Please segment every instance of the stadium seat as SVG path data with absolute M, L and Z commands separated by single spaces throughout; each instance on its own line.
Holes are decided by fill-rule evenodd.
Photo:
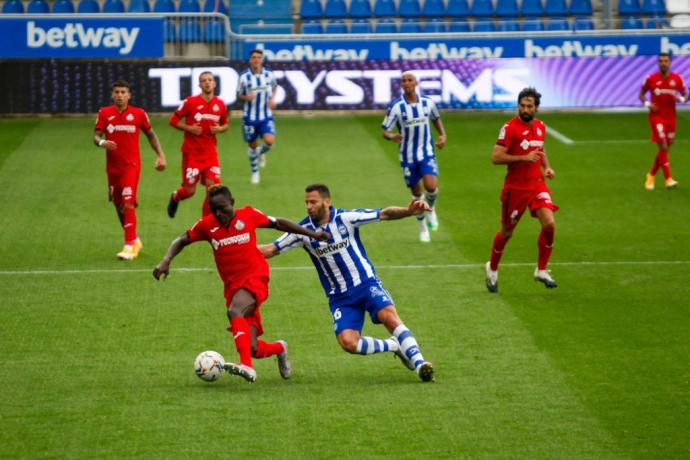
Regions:
M 304 19 L 313 19 L 322 17 L 324 12 L 320 0 L 302 0 L 300 8 L 300 17 Z
M 175 3 L 171 0 L 155 0 L 153 11 L 157 13 L 171 13 L 176 12 Z
M 634 29 L 643 29 L 644 25 L 641 19 L 637 17 L 633 16 L 626 16 L 620 19 L 619 28 L 627 30 Z
M 450 17 L 465 17 L 469 16 L 469 8 L 467 0 L 448 0 L 446 11 L 446 15 Z
M 336 20 L 332 20 L 327 23 L 326 28 L 326 34 L 345 34 L 349 32 L 347 26 L 343 20 L 338 19 Z
M 206 0 L 204 3 L 203 12 L 208 13 L 221 13 L 227 15 L 229 15 L 225 0 Z
M 618 7 L 618 14 L 624 16 L 639 16 L 641 13 L 641 8 L 639 0 L 619 0 Z
M 322 34 L 323 32 L 323 26 L 319 20 L 310 20 L 312 21 L 307 21 L 303 23 L 302 28 L 302 33 L 311 35 Z
M 477 19 L 474 23 L 472 29 L 473 32 L 481 33 L 486 32 L 491 32 L 495 31 L 495 26 L 492 19 L 483 18 L 481 19 Z
M 450 22 L 448 26 L 448 32 L 470 32 L 470 28 L 469 23 L 465 20 L 455 20 L 451 22 Z
M 521 5 L 521 16 L 528 17 L 543 16 L 544 10 L 541 0 L 522 0 Z
M 106 0 L 103 6 L 103 13 L 125 13 L 125 8 L 124 3 L 120 0 Z
M 371 5 L 369 0 L 350 0 L 349 7 L 349 16 L 353 18 L 368 18 L 372 16 L 372 12 Z
M 496 7 L 496 16 L 503 18 L 513 18 L 518 16 L 518 8 L 516 0 L 497 0 Z
M 165 20 L 163 26 L 163 37 L 166 42 L 173 42 L 177 40 L 177 25 L 173 22 L 169 20 Z
M 573 30 L 577 31 L 590 30 L 594 30 L 595 28 L 594 23 L 591 18 L 585 17 L 577 17 L 574 21 L 573 26 Z
M 196 13 L 201 12 L 200 4 L 199 4 L 198 0 L 180 0 L 178 8 L 178 12 L 183 13 Z M 180 30 L 180 35 L 182 35 L 182 30 Z
M 389 17 L 397 15 L 397 9 L 396 5 L 393 0 L 375 0 L 376 2 L 374 6 L 373 16 L 378 18 L 383 17 Z
M 421 25 L 418 20 L 412 19 L 406 19 L 401 22 L 399 30 L 400 33 L 421 33 Z
M 74 5 L 71 0 L 56 0 L 53 5 L 53 13 L 60 14 L 70 14 L 75 12 Z
M 521 31 L 520 23 L 518 22 L 516 18 L 503 18 L 498 22 L 498 26 L 497 30 L 503 32 L 516 32 Z
M 100 13 L 101 11 L 99 3 L 95 0 L 80 0 L 77 7 L 77 13 Z
M 31 0 L 27 8 L 27 13 L 34 14 L 45 14 L 50 12 L 48 3 L 44 0 Z
M 660 29 L 664 28 L 669 27 L 669 23 L 667 19 L 666 18 L 658 17 L 654 17 L 648 19 L 645 24 L 645 28 L 648 29 Z
M 422 32 L 427 33 L 445 33 L 447 28 L 445 22 L 440 19 L 436 18 L 434 19 L 427 20 L 426 24 L 424 24 L 422 28 Z
M 527 19 L 529 20 L 524 20 L 522 26 L 522 30 L 526 32 L 541 31 L 545 29 L 543 21 L 539 19 Z
M 643 0 L 642 9 L 642 13 L 648 15 L 661 16 L 666 14 L 666 8 L 664 0 Z
M 366 19 L 362 19 L 358 20 L 353 20 L 351 24 L 350 33 L 355 34 L 367 34 L 372 33 L 372 30 L 370 21 Z
M 566 16 L 567 12 L 567 8 L 565 0 L 546 0 L 544 10 L 546 16 L 553 17 L 562 17 Z
M 547 31 L 565 31 L 570 30 L 570 26 L 568 20 L 564 18 L 551 18 L 548 22 L 546 28 Z
M 130 0 L 128 8 L 128 12 L 133 13 L 146 13 L 151 12 L 151 9 L 148 0 Z
M 494 10 L 492 0 L 472 0 L 470 11 L 470 16 L 477 17 L 490 17 L 494 15 Z
M 398 8 L 398 15 L 404 18 L 418 18 L 421 13 L 421 9 L 420 5 L 419 0 L 400 0 Z
M 205 27 L 203 35 L 206 41 L 215 42 L 221 42 L 225 40 L 225 30 L 223 22 L 217 20 L 213 20 L 208 22 Z
M 4 2 L 2 9 L 2 14 L 19 14 L 24 13 L 24 7 L 21 1 L 17 0 L 9 0 Z
M 575 16 L 591 16 L 593 11 L 592 8 L 591 0 L 571 0 L 569 8 L 569 14 Z
M 438 18 L 446 16 L 446 9 L 443 0 L 424 0 L 424 4 L 421 12 L 421 16 L 429 18 Z
M 324 12 L 324 16 L 327 18 L 343 18 L 347 16 L 347 7 L 344 0 L 327 0 Z
M 381 34 L 390 34 L 397 33 L 398 29 L 397 25 L 395 21 L 391 19 L 382 19 L 377 22 L 374 33 Z
M 195 21 L 191 20 L 189 21 L 184 21 L 180 24 L 178 37 L 180 41 L 185 42 L 197 42 L 201 41 L 201 29 L 199 23 Z

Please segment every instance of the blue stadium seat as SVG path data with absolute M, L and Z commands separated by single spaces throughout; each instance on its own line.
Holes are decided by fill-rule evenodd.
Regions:
M 506 18 L 511 17 L 509 18 L 518 17 L 518 8 L 516 0 L 497 0 L 496 7 L 496 15 L 499 17 Z
M 70 14 L 75 12 L 74 5 L 71 0 L 57 0 L 53 5 L 53 13 L 62 14 Z
M 590 30 L 594 30 L 595 28 L 594 24 L 591 18 L 585 17 L 576 17 L 573 26 L 573 30 L 577 31 Z
M 421 33 L 421 25 L 418 20 L 412 19 L 406 19 L 401 22 L 399 30 L 400 33 Z
M 80 0 L 77 7 L 77 13 L 100 13 L 101 11 L 99 3 L 95 0 Z
M 34 14 L 45 14 L 50 12 L 48 3 L 44 0 L 32 0 L 28 5 L 27 9 L 27 13 Z
M 178 12 L 183 13 L 196 13 L 201 12 L 200 4 L 199 4 L 198 0 L 180 0 L 178 8 Z M 180 30 L 180 34 L 182 37 L 182 30 Z
M 555 17 L 564 17 L 567 13 L 567 8 L 565 0 L 546 0 L 544 11 L 546 16 Z
M 642 12 L 639 0 L 619 0 L 618 7 L 618 11 L 619 15 L 626 16 L 639 16 Z
M 489 17 L 494 15 L 494 10 L 492 0 L 472 0 L 470 15 L 476 17 Z
M 344 21 L 339 19 L 335 19 L 337 20 L 332 20 L 327 23 L 326 28 L 326 33 L 331 34 L 344 34 L 348 33 L 348 28 Z
M 570 26 L 568 21 L 564 18 L 550 18 L 547 24 L 546 29 L 548 31 L 565 31 L 570 30 Z
M 221 42 L 225 40 L 225 30 L 224 25 L 221 21 L 216 20 L 207 22 L 205 27 L 203 36 L 206 41 L 215 42 Z
M 637 17 L 633 16 L 626 16 L 620 19 L 619 28 L 628 30 L 633 29 L 643 29 L 644 25 L 641 19 Z
M 422 28 L 422 32 L 427 33 L 445 33 L 447 28 L 446 24 L 442 19 L 437 18 L 427 20 L 426 24 Z
M 300 17 L 304 19 L 313 19 L 322 17 L 324 12 L 320 0 L 302 0 L 300 10 Z
M 349 16 L 353 18 L 368 18 L 372 16 L 371 4 L 369 0 L 350 0 L 349 9 Z
M 310 20 L 312 21 L 307 21 L 303 23 L 302 28 L 302 33 L 312 35 L 319 34 L 323 34 L 323 27 L 320 21 L 316 20 Z
M 225 0 L 206 0 L 203 8 L 203 12 L 208 13 L 221 13 L 227 15 L 229 15 Z
M 519 23 L 515 17 L 511 18 L 503 18 L 499 21 L 497 30 L 504 32 L 516 32 L 521 31 L 520 23 Z
M 2 9 L 2 14 L 19 14 L 24 13 L 24 7 L 21 1 L 17 0 L 9 0 L 4 2 Z
M 529 20 L 524 20 L 522 26 L 522 30 L 526 32 L 541 31 L 545 29 L 543 21 L 539 19 L 527 19 Z
M 324 16 L 327 18 L 343 18 L 347 16 L 347 8 L 346 4 L 344 0 L 327 0 L 324 12 Z
M 201 28 L 198 22 L 194 21 L 184 21 L 180 24 L 179 31 L 179 40 L 183 42 L 197 42 L 201 41 Z
M 151 9 L 148 0 L 130 0 L 128 8 L 128 12 L 135 13 L 146 13 L 151 12 Z
M 452 17 L 465 17 L 469 16 L 469 8 L 467 0 L 448 0 L 446 15 Z
M 157 13 L 169 13 L 176 12 L 175 3 L 171 0 L 155 0 L 153 11 Z
M 662 17 L 654 17 L 648 19 L 645 24 L 645 28 L 648 29 L 659 29 L 664 28 L 669 26 L 669 23 L 667 19 Z
M 376 2 L 374 6 L 373 16 L 378 18 L 383 17 L 389 17 L 397 15 L 397 9 L 396 5 L 393 0 L 375 0 Z
M 666 15 L 666 8 L 664 0 L 643 0 L 642 11 L 643 14 L 658 16 Z
M 448 26 L 448 32 L 470 32 L 470 28 L 469 23 L 465 20 L 455 20 L 451 22 L 450 22 Z
M 421 13 L 421 9 L 420 5 L 419 0 L 399 0 L 398 15 L 404 18 L 415 18 L 419 17 Z
M 350 33 L 365 34 L 372 33 L 372 29 L 370 21 L 366 19 L 361 19 L 359 20 L 353 20 L 351 24 Z
M 106 0 L 103 6 L 103 13 L 125 13 L 125 8 L 124 3 L 120 0 Z
M 486 32 L 491 32 L 495 31 L 495 26 L 493 20 L 485 18 L 477 19 L 474 23 L 472 29 L 473 32 L 481 33 Z
M 446 9 L 443 0 L 424 0 L 424 4 L 422 9 L 421 16 L 425 17 L 434 18 L 438 18 L 446 16 Z
M 397 33 L 398 29 L 397 25 L 395 21 L 391 19 L 382 19 L 377 22 L 375 28 L 374 33 L 381 34 L 388 34 Z
M 592 8 L 591 0 L 571 0 L 569 10 L 569 14 L 575 16 L 591 16 L 593 11 Z
M 169 20 L 164 21 L 163 35 L 165 42 L 173 42 L 177 40 L 177 27 L 175 23 Z
M 542 16 L 544 12 L 543 4 L 541 0 L 522 0 L 521 7 L 521 16 L 525 17 L 529 17 Z

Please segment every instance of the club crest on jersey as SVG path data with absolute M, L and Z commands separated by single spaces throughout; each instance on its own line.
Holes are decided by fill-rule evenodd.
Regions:
M 215 103 L 212 107 L 212 109 L 214 112 L 218 112 L 220 109 L 218 105 L 216 104 Z
M 235 224 L 234 225 L 235 229 L 239 231 L 243 230 L 245 227 L 245 223 L 241 220 L 237 220 Z
M 372 297 L 377 296 L 382 296 L 387 298 L 387 294 L 385 290 L 380 286 L 371 286 L 369 289 Z
M 345 226 L 341 225 L 339 225 L 338 228 L 339 233 L 344 237 L 348 236 L 347 235 L 347 230 Z
M 126 120 L 131 122 L 132 121 L 134 120 L 134 116 L 132 114 L 128 114 L 126 117 Z
M 671 80 L 670 82 L 670 86 L 675 87 L 676 85 L 676 84 L 675 80 Z

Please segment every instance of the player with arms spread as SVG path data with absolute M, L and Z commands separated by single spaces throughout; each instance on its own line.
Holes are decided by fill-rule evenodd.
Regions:
M 550 192 L 545 182 L 545 177 L 552 180 L 556 175 L 550 164 L 544 146 L 546 127 L 542 121 L 534 118 L 540 104 L 541 94 L 533 88 L 525 88 L 518 95 L 518 115 L 505 124 L 501 129 L 492 154 L 493 164 L 506 164 L 508 169 L 501 195 L 502 209 L 501 229 L 495 235 L 489 261 L 485 266 L 487 288 L 491 292 L 498 293 L 498 268 L 505 246 L 510 239 L 525 210 L 529 208 L 532 217 L 538 218 L 541 224 L 541 230 L 538 240 L 538 263 L 534 275 L 535 280 L 542 282 L 548 288 L 554 288 L 558 285 L 547 270 L 554 240 L 555 228 L 554 212 L 559 209 L 552 201 Z
M 383 352 L 394 352 L 408 369 L 416 371 L 421 380 L 425 382 L 435 381 L 432 363 L 425 361 L 414 335 L 400 320 L 392 299 L 379 280 L 359 237 L 359 227 L 366 224 L 386 220 L 395 220 L 429 211 L 428 205 L 422 200 L 412 201 L 408 207 L 388 207 L 381 209 L 359 209 L 351 210 L 339 209 L 332 206 L 328 187 L 323 184 L 311 184 L 306 189 L 305 200 L 308 216 L 299 223 L 306 228 L 315 232 L 323 231 L 331 234 L 331 239 L 318 241 L 308 236 L 299 235 L 295 233 L 285 234 L 271 244 L 259 246 L 260 251 L 268 258 L 293 248 L 302 247 L 307 251 L 317 271 L 322 285 L 328 297 L 336 336 L 341 348 L 350 353 L 364 355 Z M 371 319 L 375 324 L 382 323 L 393 336 L 388 339 L 377 339 L 361 335 L 364 323 L 365 313 L 369 313 Z
M 639 99 L 649 110 L 648 118 L 652 133 L 652 141 L 658 145 L 658 151 L 654 163 L 646 177 L 645 186 L 646 190 L 655 190 L 655 175 L 660 167 L 663 171 L 666 187 L 670 189 L 675 188 L 678 183 L 672 178 L 669 157 L 669 150 L 675 138 L 676 120 L 676 102 L 687 102 L 688 92 L 680 75 L 670 71 L 671 57 L 668 53 L 661 53 L 658 57 L 658 65 L 659 71 L 648 76 L 645 80 L 639 94 Z M 651 95 L 651 102 L 645 98 L 648 91 Z
M 131 97 L 130 84 L 123 80 L 113 82 L 111 96 L 114 104 L 100 109 L 97 116 L 93 138 L 94 144 L 106 150 L 106 166 L 109 190 L 109 200 L 113 202 L 124 233 L 125 246 L 116 256 L 122 260 L 131 260 L 137 257 L 143 246 L 138 236 L 136 211 L 138 186 L 141 172 L 141 159 L 139 145 L 140 130 L 144 132 L 151 146 L 156 153 L 155 169 L 162 172 L 166 166 L 165 154 L 144 110 L 128 104 Z
M 184 140 L 182 146 L 182 184 L 171 196 L 167 210 L 169 217 L 173 218 L 176 214 L 179 202 L 194 195 L 197 184 L 200 180 L 206 188 L 219 183 L 221 173 L 218 156 L 216 135 L 227 131 L 229 124 L 226 104 L 222 99 L 215 95 L 216 81 L 212 72 L 206 71 L 199 75 L 200 94 L 188 97 L 183 102 L 170 118 L 170 124 L 177 129 L 184 132 Z M 202 206 L 202 215 L 210 214 L 207 195 Z
M 173 241 L 164 257 L 154 270 L 153 275 L 157 280 L 168 276 L 170 263 L 187 245 L 199 241 L 206 241 L 210 243 L 220 277 L 223 281 L 227 312 L 230 323 L 229 331 L 233 334 L 235 345 L 240 358 L 240 364 L 226 363 L 226 370 L 253 383 L 257 376 L 251 358 L 259 359 L 277 355 L 280 373 L 283 378 L 288 379 L 292 372 L 287 352 L 287 343 L 282 340 L 271 343 L 258 339 L 264 332 L 259 308 L 268 299 L 269 266 L 257 247 L 255 232 L 257 228 L 272 228 L 282 231 L 299 233 L 319 241 L 326 241 L 331 236 L 321 231 L 310 231 L 286 219 L 270 217 L 249 206 L 234 210 L 234 199 L 228 187 L 214 184 L 209 190 L 209 202 L 211 214 L 202 217 L 193 227 Z

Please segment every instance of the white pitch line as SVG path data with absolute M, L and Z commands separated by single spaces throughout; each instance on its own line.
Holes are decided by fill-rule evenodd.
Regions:
M 549 125 L 548 127 L 547 125 L 548 133 L 561 142 L 567 145 L 573 145 L 575 142 L 571 139 L 560 132 L 556 130 L 556 129 Z
M 153 269 L 136 269 L 81 269 L 47 270 L 42 269 L 30 270 L 0 270 L 0 275 L 10 276 L 33 275 L 58 275 L 81 274 L 118 274 L 141 273 L 151 273 Z M 614 266 L 637 265 L 690 265 L 690 260 L 671 260 L 665 261 L 660 260 L 656 261 L 578 261 L 552 262 L 549 266 Z M 387 270 L 448 269 L 476 269 L 484 267 L 485 263 L 469 263 L 465 264 L 422 264 L 400 265 L 381 265 L 376 268 Z M 216 268 L 190 267 L 171 268 L 171 272 L 215 272 Z M 272 267 L 272 271 L 301 271 L 314 270 L 313 266 L 295 266 L 291 267 Z M 502 263 L 501 267 L 511 267 L 534 266 L 535 262 L 518 262 L 514 263 Z

